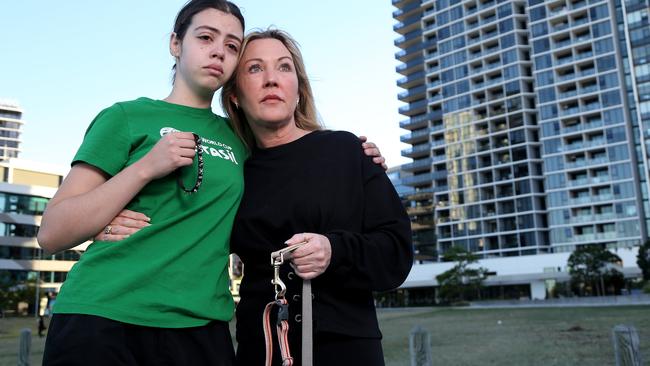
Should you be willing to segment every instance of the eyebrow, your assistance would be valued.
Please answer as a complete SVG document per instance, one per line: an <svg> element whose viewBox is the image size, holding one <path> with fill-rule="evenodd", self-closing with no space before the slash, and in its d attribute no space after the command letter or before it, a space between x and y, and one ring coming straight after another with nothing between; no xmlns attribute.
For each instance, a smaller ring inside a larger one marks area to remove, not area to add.
<svg viewBox="0 0 650 366"><path fill-rule="evenodd" d="M245 63L251 62L252 61L263 62L265 61L260 58L253 58L245 60ZM283 56L279 58L275 61L280 61L284 59L287 59L293 63L293 59L289 56Z"/></svg>
<svg viewBox="0 0 650 366"><path fill-rule="evenodd" d="M194 29L194 31L206 30L210 31L214 33L220 34L222 33L219 29L209 26L205 25L201 25ZM236 40L241 43L243 42L242 39L235 35L231 33L227 33L229 34L226 34L226 38L231 38Z"/></svg>

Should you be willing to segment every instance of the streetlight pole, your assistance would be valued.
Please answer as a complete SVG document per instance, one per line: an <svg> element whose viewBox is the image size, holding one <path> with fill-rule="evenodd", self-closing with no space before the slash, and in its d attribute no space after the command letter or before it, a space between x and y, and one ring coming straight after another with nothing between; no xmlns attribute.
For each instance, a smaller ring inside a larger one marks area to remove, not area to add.
<svg viewBox="0 0 650 366"><path fill-rule="evenodd" d="M37 271L35 294L35 308L34 306L35 312L35 318L38 319L39 317L39 307L40 303L39 299L40 295L40 288L39 284L40 278L40 271Z"/></svg>

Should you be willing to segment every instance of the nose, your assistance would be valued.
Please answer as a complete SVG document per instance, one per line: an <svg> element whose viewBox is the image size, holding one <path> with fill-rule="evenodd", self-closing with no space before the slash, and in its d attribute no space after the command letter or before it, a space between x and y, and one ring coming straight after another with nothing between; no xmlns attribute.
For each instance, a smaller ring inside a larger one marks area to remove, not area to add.
<svg viewBox="0 0 650 366"><path fill-rule="evenodd" d="M225 51L223 45L219 44L217 43L219 42L215 42L215 46L212 48L210 56L212 58L216 58L220 60L221 61L223 61L225 57Z"/></svg>
<svg viewBox="0 0 650 366"><path fill-rule="evenodd" d="M268 69L264 71L264 87L274 87L278 85L277 82L276 73L275 75L275 70L271 69Z"/></svg>

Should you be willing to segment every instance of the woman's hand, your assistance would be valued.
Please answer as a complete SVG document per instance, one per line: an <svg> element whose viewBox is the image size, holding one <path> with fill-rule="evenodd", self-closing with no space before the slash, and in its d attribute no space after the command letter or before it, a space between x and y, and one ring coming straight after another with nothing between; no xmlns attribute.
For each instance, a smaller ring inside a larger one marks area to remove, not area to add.
<svg viewBox="0 0 650 366"><path fill-rule="evenodd" d="M297 275L306 280L312 279L324 273L330 263L331 257L331 245L328 238L322 235L313 233L302 233L293 235L288 241L284 242L289 246L301 243L306 241L307 243L292 253L291 260L291 264Z"/></svg>
<svg viewBox="0 0 650 366"><path fill-rule="evenodd" d="M380 165L385 171L388 168L385 162L385 158L381 154L380 150L375 144L371 142L367 142L367 136L359 136L359 138L362 142L362 147L364 150L365 155L373 157L373 163Z"/></svg>
<svg viewBox="0 0 650 366"><path fill-rule="evenodd" d="M140 165L140 169L147 178L153 180L163 177L183 166L191 165L195 154L196 143L193 134L189 132L173 132L163 136L147 154L139 160L136 164Z"/></svg>
<svg viewBox="0 0 650 366"><path fill-rule="evenodd" d="M111 220L110 224L105 227L103 231L94 236L93 239L99 241L120 241L128 237L141 229L150 225L150 218L141 213L125 209L124 208L116 217Z"/></svg>

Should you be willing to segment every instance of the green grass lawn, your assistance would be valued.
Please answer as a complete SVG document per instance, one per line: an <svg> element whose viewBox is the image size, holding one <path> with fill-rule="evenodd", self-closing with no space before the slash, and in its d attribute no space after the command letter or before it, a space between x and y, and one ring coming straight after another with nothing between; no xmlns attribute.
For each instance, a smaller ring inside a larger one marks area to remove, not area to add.
<svg viewBox="0 0 650 366"><path fill-rule="evenodd" d="M518 365L570 365L593 366L615 365L613 348L611 340L611 329L618 324L630 324L635 326L639 333L641 344L641 352L647 364L650 359L650 306L632 307L486 309L452 308L420 308L379 310L379 318L384 337L383 344L387 365L409 365L408 334L415 325L420 325L431 333L432 351L435 365ZM37 321L33 318L0 318L0 366L17 365L18 340L20 329L27 327L32 329L32 355L30 360L33 365L41 365L44 340L37 336Z"/></svg>

